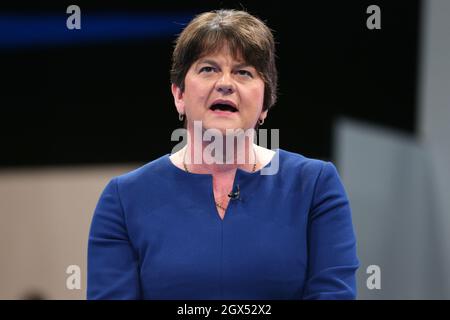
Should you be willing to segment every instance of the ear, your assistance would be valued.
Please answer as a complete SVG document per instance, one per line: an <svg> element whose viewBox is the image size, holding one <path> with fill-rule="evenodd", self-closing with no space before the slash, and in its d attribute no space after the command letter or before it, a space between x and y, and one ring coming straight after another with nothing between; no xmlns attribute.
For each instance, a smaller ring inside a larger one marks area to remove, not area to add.
<svg viewBox="0 0 450 320"><path fill-rule="evenodd" d="M264 110L266 111L262 111L259 117L258 121L263 120L265 120L266 116L267 118L268 110Z"/></svg>
<svg viewBox="0 0 450 320"><path fill-rule="evenodd" d="M179 114L185 114L185 109L183 93L181 89L175 84L172 83L171 88L172 94L174 98L174 102L177 110Z"/></svg>

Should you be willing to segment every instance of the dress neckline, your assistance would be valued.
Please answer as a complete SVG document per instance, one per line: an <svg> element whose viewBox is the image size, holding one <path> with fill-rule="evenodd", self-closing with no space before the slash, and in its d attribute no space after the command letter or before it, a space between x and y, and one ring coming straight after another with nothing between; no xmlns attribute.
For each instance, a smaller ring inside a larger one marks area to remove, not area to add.
<svg viewBox="0 0 450 320"><path fill-rule="evenodd" d="M262 170L271 166L274 160L274 159L279 158L280 148L275 149L271 151L275 151L275 152L272 156L271 160L265 165L259 169L252 172L239 168L237 168L236 174L247 176L259 176ZM164 156L165 161L167 161L170 168L171 166L176 173L181 174L186 176L195 177L212 177L212 174L208 173L197 173L187 172L184 170L175 165L170 158L171 154L169 153Z"/></svg>

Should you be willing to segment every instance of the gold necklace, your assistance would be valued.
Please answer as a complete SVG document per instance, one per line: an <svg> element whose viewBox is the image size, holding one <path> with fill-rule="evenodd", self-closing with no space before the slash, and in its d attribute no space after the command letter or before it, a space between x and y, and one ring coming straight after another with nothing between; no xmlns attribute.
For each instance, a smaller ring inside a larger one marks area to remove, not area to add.
<svg viewBox="0 0 450 320"><path fill-rule="evenodd" d="M186 164L185 161L187 151L187 147L186 149L183 158L183 164L184 168L187 173L191 173L188 169ZM256 158L256 152L254 148L253 149L255 161L252 168L252 172L255 172L257 163ZM215 204L216 206L224 211L226 211L226 208L221 205L221 204L216 201L215 200Z"/></svg>

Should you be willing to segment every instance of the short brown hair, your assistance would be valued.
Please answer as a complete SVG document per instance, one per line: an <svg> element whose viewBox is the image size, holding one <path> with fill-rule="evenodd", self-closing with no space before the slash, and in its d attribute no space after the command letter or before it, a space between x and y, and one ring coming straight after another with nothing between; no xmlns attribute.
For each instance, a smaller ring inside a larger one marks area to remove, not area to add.
<svg viewBox="0 0 450 320"><path fill-rule="evenodd" d="M198 15L189 23L176 40L172 58L171 82L184 91L184 79L191 65L202 56L213 52L221 48L223 44L227 44L235 58L241 54L245 62L255 67L265 83L263 111L267 110L275 104L277 96L277 71L275 61L275 45L271 30L259 19L244 11L230 10L216 10Z"/></svg>

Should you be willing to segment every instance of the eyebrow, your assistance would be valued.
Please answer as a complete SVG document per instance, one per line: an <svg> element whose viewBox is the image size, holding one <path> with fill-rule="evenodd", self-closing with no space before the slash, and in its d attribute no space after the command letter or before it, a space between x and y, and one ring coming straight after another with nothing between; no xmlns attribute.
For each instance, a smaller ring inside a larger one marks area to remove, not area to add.
<svg viewBox="0 0 450 320"><path fill-rule="evenodd" d="M202 59L198 61L198 64L210 64L214 66L218 67L219 65L216 61L209 59ZM241 62L243 63L239 63L235 65L234 64L234 68L250 67L254 67L253 66L245 62Z"/></svg>

